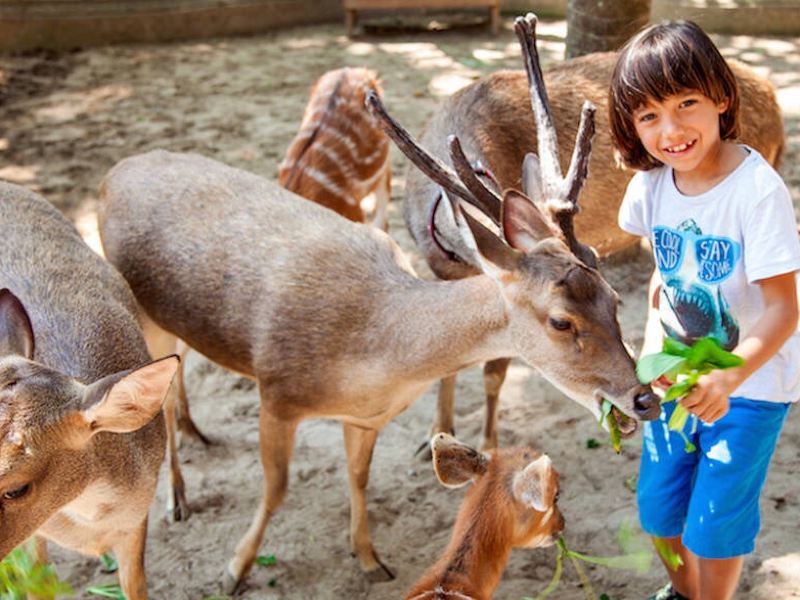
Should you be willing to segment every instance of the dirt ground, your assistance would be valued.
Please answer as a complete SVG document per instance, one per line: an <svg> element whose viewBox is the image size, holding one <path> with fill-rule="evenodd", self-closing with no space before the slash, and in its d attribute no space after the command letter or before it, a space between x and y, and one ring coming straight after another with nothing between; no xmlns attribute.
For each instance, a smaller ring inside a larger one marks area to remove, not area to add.
<svg viewBox="0 0 800 600"><path fill-rule="evenodd" d="M79 225L91 242L97 186L104 173L120 158L155 148L198 152L275 180L279 160L297 128L312 82L325 71L345 65L371 67L382 75L387 105L401 122L417 133L440 99L483 74L502 68L521 68L516 40L508 27L495 39L482 28L463 27L441 32L411 31L371 33L350 42L338 24L291 29L256 37L0 57L0 178L26 185L44 195ZM262 552L276 555L277 565L254 568L242 597L250 599L385 599L401 597L445 545L464 490L447 490L437 483L430 467L412 456L427 432L435 401L435 387L381 432L373 461L369 493L373 539L383 559L398 575L394 582L370 585L361 575L348 549L349 502L340 425L331 421L306 421L299 430L286 502L268 527ZM151 598L176 600L204 598L216 594L221 572L256 508L261 491L257 427L258 399L253 383L223 371L195 354L188 360L188 386L196 421L217 442L213 447L185 444L182 458L192 516L186 523L168 524L163 520L164 478L151 513L147 566ZM548 451L563 478L561 505L567 521L566 535L572 547L596 555L617 554L616 533L623 523L636 523L635 497L629 486L637 471L639 440L628 443L619 457L607 445L587 449L588 438L606 439L591 416L521 363L513 363L501 396L500 439L503 445L530 444ZM746 562L739 598L762 600L800 597L800 417L792 413L779 446L762 499L763 526L757 550ZM800 196L800 38L736 37L716 37L725 54L752 64L777 85L786 121L788 146L782 171L797 204ZM634 346L640 345L649 258L642 256L603 269L624 300L620 317L624 334ZM554 572L555 550L515 550L495 597L515 600L541 592ZM644 575L598 567L587 570L595 593L623 599L642 599L665 581L665 574L655 565ZM478 368L460 375L457 392L457 431L462 439L478 445L483 415L483 386ZM116 580L101 573L98 560L53 549L57 571L80 591L89 585ZM423 275L428 273L405 230L400 212L406 162L395 149L390 229ZM562 20L539 25L544 62L562 59L566 26ZM579 599L584 596L569 566L553 599Z"/></svg>

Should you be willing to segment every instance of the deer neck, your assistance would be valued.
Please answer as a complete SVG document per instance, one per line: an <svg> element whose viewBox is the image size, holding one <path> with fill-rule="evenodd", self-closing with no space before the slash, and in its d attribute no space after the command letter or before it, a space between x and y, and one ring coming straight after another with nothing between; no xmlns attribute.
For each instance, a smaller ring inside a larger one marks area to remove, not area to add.
<svg viewBox="0 0 800 600"><path fill-rule="evenodd" d="M489 506L482 504L480 513L474 509L459 515L453 536L444 554L445 558L441 561L430 579L431 585L453 593L460 593L475 600L489 600L498 585L512 549L510 541L513 534L500 515L495 516Z"/></svg>
<svg viewBox="0 0 800 600"><path fill-rule="evenodd" d="M441 282L428 282L406 287L404 292L396 295L389 308L383 338L391 340L395 363L409 378L434 380L456 372L466 366L514 354L511 339L507 331L509 320L508 308L497 283L488 276L480 275L455 281Z"/></svg>

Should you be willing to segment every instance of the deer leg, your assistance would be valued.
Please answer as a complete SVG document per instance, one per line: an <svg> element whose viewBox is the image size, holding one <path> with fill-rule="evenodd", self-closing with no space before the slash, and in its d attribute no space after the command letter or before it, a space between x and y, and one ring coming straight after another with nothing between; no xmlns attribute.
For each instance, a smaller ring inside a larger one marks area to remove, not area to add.
<svg viewBox="0 0 800 600"><path fill-rule="evenodd" d="M377 430L361 428L345 423L343 427L345 446L347 457L351 507L351 521L350 532L352 553L358 558L362 570L367 576L369 580L375 582L394 580L394 575L379 559L372 545L369 534L368 515L366 504L366 489L375 442L378 434Z"/></svg>
<svg viewBox="0 0 800 600"><path fill-rule="evenodd" d="M482 450L488 450L497 448L497 410L500 390L504 382L510 361L510 358L502 358L485 363L484 368L484 384L486 396L486 409L484 427L484 440Z"/></svg>
<svg viewBox="0 0 800 600"><path fill-rule="evenodd" d="M388 207L391 196L391 168L387 165L384 174L375 191L375 208L373 222L374 226L381 229L386 232L388 231Z"/></svg>
<svg viewBox="0 0 800 600"><path fill-rule="evenodd" d="M265 407L264 395L262 391L259 430L261 459L264 473L264 494L248 530L238 543L234 556L229 563L223 580L223 589L226 594L233 594L239 589L250 570L260 548L265 530L271 517L283 501L288 483L288 468L294 445L294 437L298 422L294 420L285 420L272 415Z"/></svg>
<svg viewBox="0 0 800 600"><path fill-rule="evenodd" d="M181 433L199 441L206 446L212 445L211 441L197 426L194 422L191 416L185 388L185 363L186 357L190 349L186 343L179 339L177 341L177 350L181 360L175 378L178 397L177 426Z"/></svg>
<svg viewBox="0 0 800 600"><path fill-rule="evenodd" d="M144 558L147 527L147 517L137 529L124 533L113 546L113 550L118 562L118 575L121 588L127 600L147 600L147 586L144 565Z"/></svg>
<svg viewBox="0 0 800 600"><path fill-rule="evenodd" d="M43 565L47 565L49 561L49 556L47 546L47 540L43 537L34 534L34 557L37 564ZM47 600L45 597L32 593L27 593L27 600Z"/></svg>
<svg viewBox="0 0 800 600"><path fill-rule="evenodd" d="M436 433L447 433L451 435L455 435L454 428L454 405L455 395L456 375L452 375L440 380L437 402L437 411L427 439L419 446L415 453L425 462L429 462L432 457L430 446L430 440Z"/></svg>
<svg viewBox="0 0 800 600"><path fill-rule="evenodd" d="M178 384L174 380L165 398L163 410L167 435L167 456L169 471L170 490L167 495L166 510L166 520L172 522L185 521L189 516L190 512L188 503L185 494L185 486L183 478L177 448L177 408Z"/></svg>

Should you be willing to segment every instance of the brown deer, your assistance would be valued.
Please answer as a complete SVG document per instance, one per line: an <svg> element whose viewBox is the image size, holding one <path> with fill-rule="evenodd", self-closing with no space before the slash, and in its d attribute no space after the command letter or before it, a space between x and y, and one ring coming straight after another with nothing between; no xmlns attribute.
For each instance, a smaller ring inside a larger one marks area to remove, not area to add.
<svg viewBox="0 0 800 600"><path fill-rule="evenodd" d="M219 365L257 380L261 400L260 443L265 479L264 497L227 570L227 590L238 588L251 568L270 518L284 499L296 426L307 417L328 417L343 421L351 496L351 546L363 570L374 580L393 576L376 555L369 536L365 492L373 447L380 429L421 395L431 383L466 366L506 356L519 356L597 416L602 398L610 400L626 434L632 433L640 419L655 419L661 411L655 394L636 379L633 360L623 343L616 315L618 297L591 264L594 255L571 235L570 220L556 213L560 227L523 194L509 190L503 199L502 236L496 235L449 198L437 204L434 221L453 223L462 237L463 258L484 274L451 282L419 280L395 242L385 232L346 220L257 176L200 156L157 151L123 160L108 173L100 189L99 227L106 256L120 270L152 323L161 328L165 347L179 337ZM586 172L591 133L591 110L587 109L574 165L563 185L567 202L574 202ZM447 170L447 185L479 207L487 194L461 155L455 154L462 182ZM382 109L377 94L369 94L369 103L397 139L409 137ZM430 162L423 150L409 143L414 152Z"/></svg>
<svg viewBox="0 0 800 600"><path fill-rule="evenodd" d="M529 93L530 68L525 71L500 71L473 83L446 99L430 119L419 142L444 162L450 162L446 136L453 135L460 139L466 154L478 169L487 185L496 190L519 188L526 192L537 177L535 168L527 168L526 156L538 150L543 161L538 133L542 131L542 124L535 112L536 96ZM618 208L633 171L623 169L616 161L608 123L607 94L616 57L616 53L597 53L557 63L544 73L547 94L558 136L558 144L571 151L581 109L579 99L589 99L597 108L597 127L589 169L591 174L582 193L579 212L575 218L575 230L581 239L605 256L631 245L637 239L619 229L616 223ZM441 197L441 186L417 169L409 168L403 206L404 218L409 232L434 273L441 279L452 280L471 276L481 272L458 257L463 253L459 233L451 224L434 222L431 218L433 208ZM755 148L777 167L784 147L782 119L773 86L744 64L730 61L740 87L740 139ZM498 398L509 361L501 359L484 365L484 378L487 404L483 448L497 446L496 415ZM441 380L438 408L432 431L453 432L453 411L455 376ZM555 168L567 169L566 160L555 155L552 160ZM525 38L517 26L527 66L529 62Z"/></svg>
<svg viewBox="0 0 800 600"><path fill-rule="evenodd" d="M454 525L451 540L440 558L414 585L406 596L406 600L490 600L499 582L512 549L545 547L553 544L563 529L564 520L556 503L559 491L559 477L548 456L524 447L502 449L483 454L446 434L440 433L432 438L431 447L436 476L443 485L456 488L474 481L463 501Z"/></svg>
<svg viewBox="0 0 800 600"><path fill-rule="evenodd" d="M152 363L136 318L136 303L123 277L85 245L74 227L44 199L17 186L0 182L0 356L0 558L34 534L39 562L47 562L46 539L86 554L99 555L112 549L118 559L120 584L128 600L143 600L148 596L143 562L147 520L165 450L165 428L161 408L178 363L173 356Z"/></svg>
<svg viewBox="0 0 800 600"><path fill-rule="evenodd" d="M391 191L391 175L388 139L365 109L365 96L368 89L380 90L376 74L364 68L343 68L325 73L313 86L300 129L279 168L279 183L288 190L329 208L353 221L364 222L366 216L361 204L368 195L374 195L375 202L372 223L383 230L387 229L387 212Z"/></svg>

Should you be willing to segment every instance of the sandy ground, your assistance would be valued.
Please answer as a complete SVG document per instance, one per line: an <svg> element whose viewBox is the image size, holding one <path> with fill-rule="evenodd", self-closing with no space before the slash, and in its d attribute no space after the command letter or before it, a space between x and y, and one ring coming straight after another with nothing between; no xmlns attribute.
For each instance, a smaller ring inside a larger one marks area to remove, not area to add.
<svg viewBox="0 0 800 600"><path fill-rule="evenodd" d="M509 29L493 39L483 29L459 28L452 31L373 33L349 42L337 23L242 39L219 39L187 43L106 48L55 54L35 54L0 58L0 177L37 189L91 235L98 182L107 169L125 156L155 148L199 152L274 180L279 161L299 123L310 85L324 71L346 65L367 65L383 76L387 104L401 122L417 132L442 97L483 74L502 67L521 68L516 41ZM373 460L369 502L374 543L398 578L387 584L368 584L348 553L348 496L340 425L329 421L307 421L299 430L287 500L268 528L262 552L277 556L276 566L255 568L243 597L254 599L398 599L445 546L463 491L446 489L437 484L430 466L411 457L426 433L435 403L435 388L383 430ZM188 443L181 455L193 514L188 522L169 525L163 520L164 478L151 514L147 561L151 597L159 599L195 599L215 595L222 570L257 505L261 487L257 434L258 399L252 382L232 376L194 354L188 361L188 386L197 422L218 443L209 449ZM618 553L614 536L622 523L636 523L635 497L626 484L637 471L639 440L627 444L619 457L607 445L587 450L587 438L605 439L591 416L545 382L529 367L515 362L503 390L500 413L501 444L531 444L548 451L563 476L562 504L570 546L597 555ZM800 484L800 419L793 413L788 421L762 498L763 528L756 553L746 561L740 596L756 600L800 597ZM778 85L786 120L788 147L782 171L798 203L800 194L800 38L779 38L717 37L725 53L751 63ZM625 334L634 347L640 343L648 260L644 256L621 265L606 266L605 273L624 299L620 317ZM554 550L516 550L506 570L497 598L518 599L542 590L554 572ZM601 568L588 569L596 593L618 598L643 599L666 579L655 564L644 576ZM483 410L482 380L477 368L459 376L456 430L465 441L479 444ZM60 574L81 591L89 584L115 580L100 572L98 561L55 549L53 553ZM403 226L399 204L404 188L405 160L395 150L391 233L412 256L421 274L427 273ZM565 30L564 21L539 25L544 61L561 60ZM554 599L582 599L574 572L568 567Z"/></svg>

